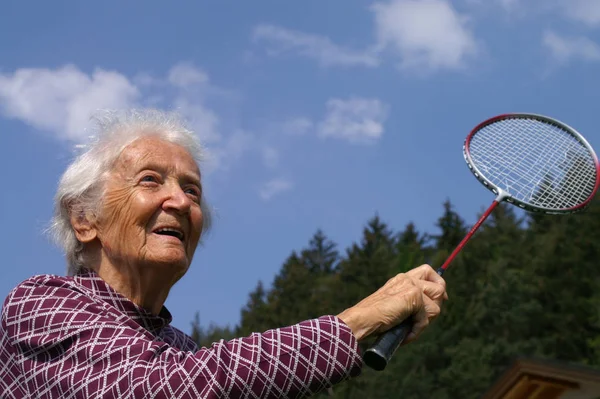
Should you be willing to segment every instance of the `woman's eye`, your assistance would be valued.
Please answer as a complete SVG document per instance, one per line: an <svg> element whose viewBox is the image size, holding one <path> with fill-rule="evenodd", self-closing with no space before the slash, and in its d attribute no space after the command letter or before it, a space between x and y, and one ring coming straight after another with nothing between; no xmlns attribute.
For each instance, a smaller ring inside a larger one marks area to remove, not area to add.
<svg viewBox="0 0 600 399"><path fill-rule="evenodd" d="M198 189L196 188L187 188L184 190L186 194L189 194L199 198L200 197L200 193Z"/></svg>
<svg viewBox="0 0 600 399"><path fill-rule="evenodd" d="M147 176L142 177L141 181L144 182L157 182L157 178L155 176L149 175L145 175Z"/></svg>

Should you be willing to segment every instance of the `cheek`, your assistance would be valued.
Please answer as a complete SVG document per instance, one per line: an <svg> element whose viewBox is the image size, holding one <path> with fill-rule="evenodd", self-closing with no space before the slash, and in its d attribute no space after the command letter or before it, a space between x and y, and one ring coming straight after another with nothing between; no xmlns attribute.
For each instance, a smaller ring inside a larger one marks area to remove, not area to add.
<svg viewBox="0 0 600 399"><path fill-rule="evenodd" d="M142 222L148 218L145 211L149 207L146 200L140 194L129 188L118 188L109 190L104 198L104 204L99 222L99 230L107 236L112 233L124 238L131 235L129 230L133 227L138 226L145 226Z"/></svg>
<svg viewBox="0 0 600 399"><path fill-rule="evenodd" d="M194 233L194 241L198 241L200 237L202 231L203 225L203 216L201 210L198 208L193 210L191 217L191 221L194 227L193 229Z"/></svg>

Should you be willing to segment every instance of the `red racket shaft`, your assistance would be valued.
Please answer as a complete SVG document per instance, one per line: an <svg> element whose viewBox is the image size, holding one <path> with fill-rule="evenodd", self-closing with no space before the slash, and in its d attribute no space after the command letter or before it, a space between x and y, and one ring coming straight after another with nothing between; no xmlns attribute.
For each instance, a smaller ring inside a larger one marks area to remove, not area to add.
<svg viewBox="0 0 600 399"><path fill-rule="evenodd" d="M413 326L413 322L412 318L408 318L398 325L382 334L371 347L367 349L363 357L365 364L375 370L379 371L384 370L392 356L411 331ZM436 272L441 276L446 271L450 264L470 239L500 202L501 201L497 198L481 217L468 233L458 245L444 263Z"/></svg>

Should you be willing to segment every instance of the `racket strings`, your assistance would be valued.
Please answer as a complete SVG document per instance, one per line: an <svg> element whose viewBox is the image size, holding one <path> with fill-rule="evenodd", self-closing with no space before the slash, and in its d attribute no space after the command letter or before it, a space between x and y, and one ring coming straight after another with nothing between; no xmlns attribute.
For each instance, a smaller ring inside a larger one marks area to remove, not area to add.
<svg viewBox="0 0 600 399"><path fill-rule="evenodd" d="M472 157L473 151L477 152L477 144L481 147L479 153L480 157L473 157L482 162L478 167L491 179L498 180L505 185L501 187L506 191L521 198L530 197L535 193L536 184L531 184L531 182L540 182L541 177L540 173L545 169L545 165L540 164L540 160L547 159L546 155L551 147L551 143L547 142L541 146L536 147L529 157L524 157L522 145L515 151L509 152L505 150L515 144L510 142L515 140L508 135L491 132L498 142L494 143L482 136L483 135L475 136L471 145ZM527 171L538 171L536 175L531 176ZM490 162L484 162L487 156ZM528 148L532 147L528 142Z"/></svg>
<svg viewBox="0 0 600 399"><path fill-rule="evenodd" d="M577 173L573 174L569 174L565 180L567 186L572 187L572 190L565 193L566 196L574 201L579 200L579 198L574 194L579 193L585 193L590 194L593 188L593 184L588 193L586 181L595 180L595 173L590 173L590 169L584 166L586 165L581 165L581 162L577 162L573 169Z"/></svg>
<svg viewBox="0 0 600 399"><path fill-rule="evenodd" d="M551 149L569 148L571 143L566 143L565 138L569 136L563 134L558 136L561 142L554 140L536 140L532 144L531 139L536 137L530 134L525 137L525 141L518 147L520 151L511 152L503 166L503 180L505 190L522 200L532 200L536 194L538 202L547 203L549 199L554 202L558 199L550 182L560 180L565 169L551 171L551 166L561 166L564 157L568 152L563 150L562 154L551 154ZM515 137L509 133L495 136L500 139L498 148L505 149L515 144ZM573 200L573 196L567 195L566 201L557 205L567 205ZM562 190L566 193L582 191L580 190ZM573 179L567 179L564 183L569 184ZM554 172L548 175L547 170Z"/></svg>
<svg viewBox="0 0 600 399"><path fill-rule="evenodd" d="M586 201L594 190L596 179L596 164L594 158L586 146L574 135L558 126L538 120L517 118L500 120L484 127L472 137L469 147L472 162L488 180L520 201L539 207L555 209L564 209L574 207Z"/></svg>

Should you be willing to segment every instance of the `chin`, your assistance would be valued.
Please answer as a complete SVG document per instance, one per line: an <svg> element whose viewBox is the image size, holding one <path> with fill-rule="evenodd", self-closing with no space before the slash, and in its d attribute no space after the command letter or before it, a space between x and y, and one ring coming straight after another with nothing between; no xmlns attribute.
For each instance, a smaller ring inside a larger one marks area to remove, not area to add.
<svg viewBox="0 0 600 399"><path fill-rule="evenodd" d="M163 254L157 254L147 259L151 265L155 265L159 267L169 268L170 269L186 271L189 266L189 262L187 256L183 255L180 253L167 253Z"/></svg>

